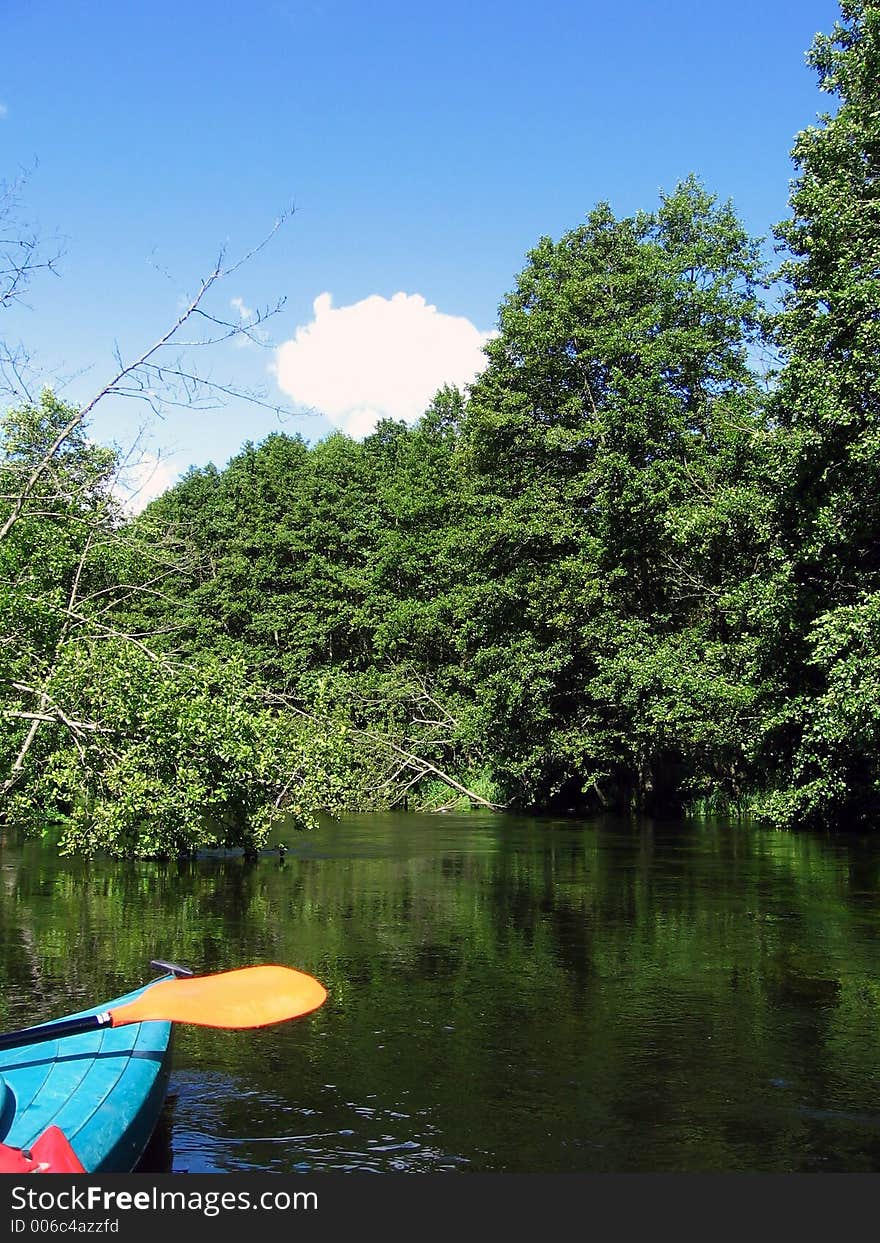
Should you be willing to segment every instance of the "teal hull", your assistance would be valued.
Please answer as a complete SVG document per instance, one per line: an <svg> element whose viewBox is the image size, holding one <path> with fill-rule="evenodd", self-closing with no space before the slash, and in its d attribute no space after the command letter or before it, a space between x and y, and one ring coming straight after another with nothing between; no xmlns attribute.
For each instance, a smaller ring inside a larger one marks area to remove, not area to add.
<svg viewBox="0 0 880 1243"><path fill-rule="evenodd" d="M27 1150L50 1124L60 1127L87 1172L130 1172L136 1166L156 1125L164 1103L171 1060L171 1023L146 1022L0 1051L0 1143ZM123 1004L145 991L141 989L79 1014L93 1014Z"/></svg>

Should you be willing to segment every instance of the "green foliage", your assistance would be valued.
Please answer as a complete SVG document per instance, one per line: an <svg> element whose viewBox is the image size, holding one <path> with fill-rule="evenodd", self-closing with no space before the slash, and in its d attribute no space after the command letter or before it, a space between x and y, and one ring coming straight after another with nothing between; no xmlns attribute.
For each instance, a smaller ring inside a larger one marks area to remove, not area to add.
<svg viewBox="0 0 880 1243"><path fill-rule="evenodd" d="M91 444L69 409L49 395L6 420L0 471L0 517L15 521L0 543L0 750L15 814L33 820L63 810L66 848L164 854L214 840L256 844L283 811L306 823L317 810L485 802L550 809L633 808L662 813L690 806L757 809L778 825L870 823L880 810L877 752L880 567L880 166L880 6L844 0L841 25L817 39L809 58L840 108L797 137L791 218L776 231L786 248L782 310L771 318L763 307L758 244L693 175L662 196L656 209L619 220L604 203L558 241L542 237L501 308L484 371L466 392L444 388L414 427L385 420L362 444L337 433L312 446L281 433L245 447L226 467L194 470L134 521L124 521L112 499L113 455ZM781 365L770 386L754 367L759 346L773 343Z"/></svg>
<svg viewBox="0 0 880 1243"><path fill-rule="evenodd" d="M773 416L780 429L774 448L773 477L779 544L778 564L770 586L779 607L767 619L765 646L777 670L778 694L765 722L769 777L776 791L762 809L774 822L789 825L805 819L830 824L872 821L880 807L876 779L873 693L877 635L874 619L880 582L880 306L880 167L880 8L875 4L844 0L841 22L830 36L818 36L809 55L823 90L838 97L839 108L799 134L793 154L798 175L791 197L792 218L777 230L791 253L781 272L789 287L775 332L786 359L773 400Z"/></svg>
<svg viewBox="0 0 880 1243"><path fill-rule="evenodd" d="M754 566L767 541L765 509L754 475L763 432L757 385L746 358L759 324L757 247L742 231L729 205L720 208L693 177L662 198L658 211L618 222L604 205L558 243L543 239L501 311L501 334L488 345L489 366L471 390L462 428L472 501L469 537L475 582L460 617L480 731L488 735L509 795L533 804L579 805L588 796L641 803L674 801L687 771L692 785L735 781L738 721L754 694L747 681L747 657L738 645L727 646L746 565Z"/></svg>
<svg viewBox="0 0 880 1243"><path fill-rule="evenodd" d="M189 555L193 533L181 522L171 538L155 516L145 523L123 525L111 491L115 457L92 444L78 427L53 457L46 451L76 413L46 392L40 405L9 414L4 427L2 478L9 508L40 461L48 465L0 547L0 606L5 640L0 649L0 746L4 761L4 818L40 829L48 818L62 817L61 850L132 855L166 855L215 843L256 847L281 816L304 827L312 823L314 811L344 806L348 774L355 766L344 725L328 716L312 720L273 707L242 661L227 651L202 651L186 660L165 648L179 627L156 623L175 596L156 587L204 574L203 562ZM190 476L181 490L190 496L204 480Z"/></svg>
<svg viewBox="0 0 880 1243"><path fill-rule="evenodd" d="M880 810L880 593L873 593L856 604L836 608L818 618L810 634L809 668L818 674L821 690L786 700L783 711L797 725L798 735L792 770L785 785L771 793L761 804L762 814L780 826L873 828Z"/></svg>
<svg viewBox="0 0 880 1243"><path fill-rule="evenodd" d="M55 724L41 738L44 761L11 803L14 819L39 825L48 805L67 809L58 838L61 851L146 856L177 854L208 845L260 847L273 823L283 818L303 828L313 825L313 807L336 810L341 803L339 770L344 750L343 731L316 728L289 715L267 709L239 665L206 658L196 668L159 666L129 643L119 640L103 645L99 654L82 645L67 647L50 683L52 700L64 703L66 714L101 722L100 731L82 736Z"/></svg>

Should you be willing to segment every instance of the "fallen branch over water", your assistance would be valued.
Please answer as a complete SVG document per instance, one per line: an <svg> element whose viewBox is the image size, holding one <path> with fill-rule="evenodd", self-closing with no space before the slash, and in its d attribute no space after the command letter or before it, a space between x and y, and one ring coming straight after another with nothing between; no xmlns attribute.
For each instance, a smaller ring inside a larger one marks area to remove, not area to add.
<svg viewBox="0 0 880 1243"><path fill-rule="evenodd" d="M347 724L345 730L352 735L377 744L402 761L397 773L408 770L414 774L397 798L392 801L392 806L402 797L404 792L423 777L430 775L445 784L459 795L468 798L472 803L496 811L504 810L504 805L492 802L472 790L430 761L406 749L386 735L379 734ZM296 704L287 697L276 692L268 692L266 697L268 702L281 707L322 727L332 724L330 720L307 710Z"/></svg>

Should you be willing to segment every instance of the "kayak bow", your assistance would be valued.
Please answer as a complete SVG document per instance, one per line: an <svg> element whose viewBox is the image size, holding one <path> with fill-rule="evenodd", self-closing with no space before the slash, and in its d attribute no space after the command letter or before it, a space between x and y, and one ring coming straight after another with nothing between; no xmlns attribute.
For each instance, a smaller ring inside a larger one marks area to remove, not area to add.
<svg viewBox="0 0 880 1243"><path fill-rule="evenodd" d="M284 966L267 965L181 979L182 969L112 1002L70 1017L0 1036L0 1173L5 1160L13 1172L48 1172L78 1160L86 1172L130 1172L135 1167L153 1131L163 1105L169 1073L172 1022L238 1029L261 1027L304 1015L320 1007L328 996L324 985L309 975Z"/></svg>
<svg viewBox="0 0 880 1243"><path fill-rule="evenodd" d="M0 1142L8 1148L19 1149L37 1159L38 1164L45 1162L46 1140L39 1146L48 1127L58 1128L86 1172L131 1172L138 1162L157 1123L164 1101L170 1069L172 1027L169 1022L145 1022L119 1028L107 1028L0 1051ZM79 1018L137 1000L153 986L149 984L123 997L72 1017Z"/></svg>

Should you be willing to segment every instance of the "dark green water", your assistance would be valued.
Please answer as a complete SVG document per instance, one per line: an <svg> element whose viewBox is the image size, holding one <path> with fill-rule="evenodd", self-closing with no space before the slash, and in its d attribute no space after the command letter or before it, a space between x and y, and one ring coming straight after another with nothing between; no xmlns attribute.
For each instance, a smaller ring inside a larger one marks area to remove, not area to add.
<svg viewBox="0 0 880 1243"><path fill-rule="evenodd" d="M149 978L148 960L159 955L208 971L261 962L284 962L317 975L331 991L322 1010L298 1022L248 1034L179 1028L169 1101L145 1168L193 1171L880 1171L880 839L826 839L720 826L550 822L500 817L426 817L391 815L327 824L312 835L289 835L287 858L214 858L179 864L62 861L41 844L0 844L0 1028L16 1028L110 998Z"/></svg>

